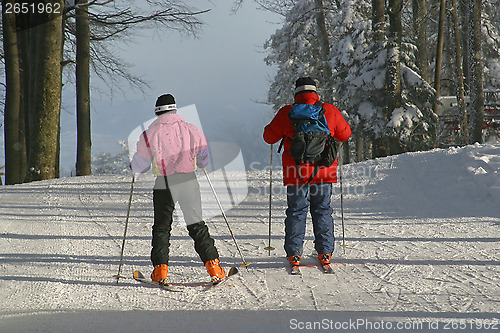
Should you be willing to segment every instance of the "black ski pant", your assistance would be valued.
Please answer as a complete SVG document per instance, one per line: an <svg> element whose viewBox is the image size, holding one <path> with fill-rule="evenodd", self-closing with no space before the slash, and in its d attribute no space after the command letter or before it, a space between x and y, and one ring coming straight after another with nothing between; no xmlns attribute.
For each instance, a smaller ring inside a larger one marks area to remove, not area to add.
<svg viewBox="0 0 500 333"><path fill-rule="evenodd" d="M201 196L198 182L194 173L182 174L178 173L167 177L158 177L153 191L154 223L152 233L152 242L151 261L154 266L161 264L168 264L169 260L169 254L170 238L172 226L175 203L178 202L183 213L184 217L190 237L194 240L194 246L196 251L204 263L210 260L218 258L219 254L209 233L208 227L202 219Z"/></svg>

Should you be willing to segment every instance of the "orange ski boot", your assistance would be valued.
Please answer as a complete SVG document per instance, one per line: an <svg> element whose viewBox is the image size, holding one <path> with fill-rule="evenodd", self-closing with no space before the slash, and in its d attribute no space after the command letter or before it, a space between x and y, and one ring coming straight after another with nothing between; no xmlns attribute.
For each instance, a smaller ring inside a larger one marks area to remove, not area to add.
<svg viewBox="0 0 500 333"><path fill-rule="evenodd" d="M226 274L224 270L220 265L220 263L219 259L213 259L215 260L210 260L205 263L205 268L206 266L207 271L211 277L211 281L214 285L220 282L225 279L226 275Z"/></svg>
<svg viewBox="0 0 500 333"><path fill-rule="evenodd" d="M288 260L292 266L298 266L300 265L301 257L300 255L295 255L288 257Z"/></svg>
<svg viewBox="0 0 500 333"><path fill-rule="evenodd" d="M331 256L331 254L318 254L318 258L322 265L326 265L330 264Z"/></svg>
<svg viewBox="0 0 500 333"><path fill-rule="evenodd" d="M168 285L167 275L168 273L168 265L166 264L155 265L151 277L152 281L153 281L157 282L161 284Z"/></svg>

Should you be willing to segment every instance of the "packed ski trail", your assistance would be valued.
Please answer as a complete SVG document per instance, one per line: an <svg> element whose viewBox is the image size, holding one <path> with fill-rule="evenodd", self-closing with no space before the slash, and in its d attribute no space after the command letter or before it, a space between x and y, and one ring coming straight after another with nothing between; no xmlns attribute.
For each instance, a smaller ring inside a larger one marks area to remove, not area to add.
<svg viewBox="0 0 500 333"><path fill-rule="evenodd" d="M338 185L332 202L335 214L337 245L333 257L335 274L324 274L315 257L310 222L305 241L302 275L290 275L283 249L283 221L286 202L279 171L274 171L273 195L272 244L276 249L270 253L263 248L268 247L268 171L229 172L234 186L248 187L248 194L244 201L226 214L245 258L252 264L218 288L207 288L208 275L196 254L180 215L173 228L169 280L183 287L183 292L173 293L157 288L145 288L131 278L137 268L146 274L151 271L149 258L152 220L152 176L142 176L136 181L121 273L127 277L117 283L113 275L117 273L131 176L77 177L0 187L0 200L0 332L131 332L157 329L168 332L205 332L227 330L242 332L280 332L293 330L292 320L309 322L328 319L340 322L352 319L421 322L460 320L476 321L500 319L500 145L485 144L395 156L344 166L344 199L347 248L345 254L339 245L341 241L339 190ZM242 263L223 218L219 215L207 220L226 268ZM201 174L199 178L206 198L212 195ZM204 210L217 210L216 202L206 200ZM227 184L215 176L213 181L217 191Z"/></svg>

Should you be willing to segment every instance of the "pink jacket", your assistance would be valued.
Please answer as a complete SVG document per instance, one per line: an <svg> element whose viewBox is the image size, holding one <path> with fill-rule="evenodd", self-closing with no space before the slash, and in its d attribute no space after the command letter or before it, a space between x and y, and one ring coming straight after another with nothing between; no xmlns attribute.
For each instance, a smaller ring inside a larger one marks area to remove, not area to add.
<svg viewBox="0 0 500 333"><path fill-rule="evenodd" d="M131 163L132 170L135 172L144 172L148 170L152 161L153 164L153 172L158 175L167 176L176 173L185 173L194 172L198 163L198 167L205 167L208 162L208 150L207 141L203 133L199 128L192 124L187 123L184 119L176 114L163 114L156 119L141 135L137 145L137 151Z"/></svg>

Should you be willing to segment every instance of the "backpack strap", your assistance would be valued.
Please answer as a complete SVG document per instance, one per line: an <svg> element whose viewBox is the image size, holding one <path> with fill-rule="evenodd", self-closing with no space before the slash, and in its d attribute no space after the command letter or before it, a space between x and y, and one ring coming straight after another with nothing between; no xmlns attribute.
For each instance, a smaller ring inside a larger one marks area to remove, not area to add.
<svg viewBox="0 0 500 333"><path fill-rule="evenodd" d="M323 107L324 103L320 101L318 101L313 105L321 107L322 109L320 113L319 118L320 118L326 113L326 109Z"/></svg>
<svg viewBox="0 0 500 333"><path fill-rule="evenodd" d="M304 184L310 184L317 174L320 168L320 167L319 163L317 163L313 171L307 181L305 181L302 177L300 173L300 164L298 163L296 164L297 168L297 173L299 178L303 183Z"/></svg>
<svg viewBox="0 0 500 333"><path fill-rule="evenodd" d="M300 173L300 164L297 160L296 162L297 172L299 178L302 182L304 184L310 184L317 174L321 166L319 162L316 165L313 171L307 181L303 179ZM326 110L323 106L325 104L320 101L318 101L313 105L321 107L322 110L320 111L319 118L320 118L325 114ZM278 154L283 147L283 144L284 138L280 141L280 145L278 149ZM297 120L292 120L292 122L297 122ZM303 104L301 103L294 103L294 105L297 104ZM304 121L302 122L306 122L308 121Z"/></svg>
<svg viewBox="0 0 500 333"><path fill-rule="evenodd" d="M308 180L307 183L311 183L317 174L320 168L321 167L319 162L317 162L315 167ZM319 118L320 118L325 114L326 110L323 106L324 104L323 102L319 101L318 101L313 105L321 107L322 109L320 113ZM299 176L302 181L303 181L305 185L306 183L302 178L299 172Z"/></svg>
<svg viewBox="0 0 500 333"><path fill-rule="evenodd" d="M300 163L296 162L297 173L299 178L302 182L303 184L307 184L307 182L302 178L300 170Z"/></svg>
<svg viewBox="0 0 500 333"><path fill-rule="evenodd" d="M277 150L278 153L281 153L281 151L283 148L283 143L285 138L283 137L281 140Z"/></svg>
<svg viewBox="0 0 500 333"><path fill-rule="evenodd" d="M320 167L319 163L317 163L314 170L313 171L311 175L308 180L308 183L311 183L313 179L314 179L318 172L320 168Z"/></svg>

